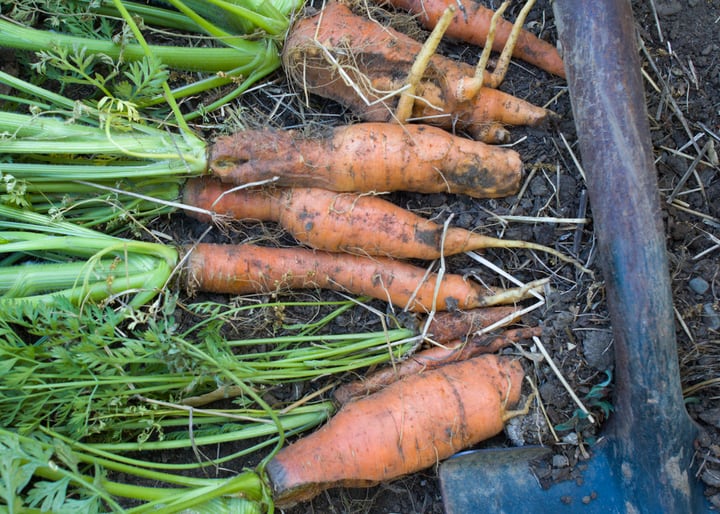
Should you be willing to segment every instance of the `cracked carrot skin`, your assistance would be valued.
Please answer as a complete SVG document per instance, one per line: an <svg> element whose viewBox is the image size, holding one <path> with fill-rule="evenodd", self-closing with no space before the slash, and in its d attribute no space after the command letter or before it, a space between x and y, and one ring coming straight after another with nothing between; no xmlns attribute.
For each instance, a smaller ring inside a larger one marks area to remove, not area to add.
<svg viewBox="0 0 720 514"><path fill-rule="evenodd" d="M400 95L386 96L403 88L408 73L422 45L408 36L351 12L349 8L336 2L330 2L319 14L297 21L290 30L283 49L283 65L294 82L308 92L332 99L348 107L365 121L391 121ZM507 132L498 129L499 125L539 125L555 118L554 114L548 110L498 90L484 87L472 98L466 100L462 92L465 82L476 73L473 66L435 55L431 59L426 73L417 86L412 119L452 130L464 129L476 138L491 142L505 139ZM344 76L340 73L337 64L341 66Z"/></svg>
<svg viewBox="0 0 720 514"><path fill-rule="evenodd" d="M183 200L185 204L240 220L275 221L286 229L299 241L319 250L367 255L386 256L401 259L419 259L432 260L440 257L490 247L509 247L515 245L532 245L532 243L497 239L456 227L444 227L377 196L335 192L317 188L250 188L231 191L232 187L210 177L192 178L185 184ZM189 212L189 215L208 220L206 215Z"/></svg>
<svg viewBox="0 0 720 514"><path fill-rule="evenodd" d="M482 47L485 45L490 24L494 11L484 6L478 0L463 0L460 4L463 9L458 9L445 33L447 36ZM523 30L520 34L513 52L513 56L557 76L565 78L565 71L562 59L557 49L551 44L539 38L530 32ZM445 10L450 5L458 5L457 0L389 0L390 4L397 8L409 11L418 15L417 19L427 28L433 28ZM513 26L512 22L501 18L498 22L492 48L499 53L504 47Z"/></svg>
<svg viewBox="0 0 720 514"><path fill-rule="evenodd" d="M522 176L523 166L519 153L512 150L453 135L442 129L426 125L403 125L384 123L360 123L333 128L323 136L307 137L294 130L247 130L217 139L210 149L210 170L227 183L242 184L274 180L274 185L286 187L317 187L340 192L374 192L409 191L423 193L456 193L478 198L503 197L517 193Z"/></svg>
<svg viewBox="0 0 720 514"><path fill-rule="evenodd" d="M326 488L339 486L362 487L390 480L424 469L502 431L508 411L519 399L524 372L518 360L495 355L484 355L462 362L449 364L437 369L407 377L367 397L348 403L322 428L278 452L266 467L276 505L282 508L310 499Z"/></svg>

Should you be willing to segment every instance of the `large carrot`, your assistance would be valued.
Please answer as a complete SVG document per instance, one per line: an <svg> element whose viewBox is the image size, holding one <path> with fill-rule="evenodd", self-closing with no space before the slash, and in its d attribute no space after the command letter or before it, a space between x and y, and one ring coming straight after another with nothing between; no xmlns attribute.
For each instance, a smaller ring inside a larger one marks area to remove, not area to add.
<svg viewBox="0 0 720 514"><path fill-rule="evenodd" d="M322 428L278 452L266 467L277 506L283 507L307 500L326 488L337 486L357 487L370 485L421 470L501 431L506 420L517 413L507 412L519 399L524 372L518 361L494 355L484 355L464 362L452 364L401 380L370 396L347 404Z"/></svg>
<svg viewBox="0 0 720 514"><path fill-rule="evenodd" d="M305 137L296 131L262 130L247 130L217 139L210 149L210 170L224 181L240 184L276 179L275 185L283 186L319 187L335 191L382 192L403 190L424 193L449 192L484 198L507 196L517 192L522 174L522 162L517 152L507 149L452 135L442 129L425 125L401 125L385 123L360 123L331 129L330 133L319 137Z"/></svg>
<svg viewBox="0 0 720 514"><path fill-rule="evenodd" d="M494 12L481 4L479 0L463 0L459 2L455 0L387 0L392 6L412 12L417 15L417 19L427 28L434 27L446 8L451 5L460 6L445 32L447 36L480 46L485 45L490 25L490 21ZM513 56L532 64L548 72L564 78L565 74L563 62L556 47L527 31L523 30L520 34L513 50ZM497 24L495 36L492 46L494 51L502 51L506 43L513 26L512 22L500 18Z"/></svg>
<svg viewBox="0 0 720 514"><path fill-rule="evenodd" d="M465 341L455 341L447 345L431 347L416 353L400 363L380 369L361 379L341 385L333 393L335 400L342 405L353 399L371 394L405 377L429 371L454 362L464 361L482 354L494 353L514 342L541 335L542 327L533 327L508 330L498 335L490 335L474 336Z"/></svg>
<svg viewBox="0 0 720 514"><path fill-rule="evenodd" d="M299 248L269 248L246 244L240 245L198 244L188 249L186 264L186 280L189 288L200 291L229 294L271 293L294 289L320 288L341 291L380 299L414 312L423 312L474 308L502 304L511 304L527 297L530 291L540 286L541 282L531 283L522 288L505 290L490 289L456 274L444 274L438 282L438 275L416 266L386 258L376 258L316 251Z"/></svg>
<svg viewBox="0 0 720 514"><path fill-rule="evenodd" d="M363 17L354 15L349 8L336 2L330 2L320 13L296 22L288 33L283 52L284 66L290 77L308 92L332 99L348 107L366 121L391 121L401 89L422 45L406 35ZM448 128L465 128L478 139L493 141L506 135L498 125L538 125L552 117L552 112L495 89L483 87L469 99L464 94L466 82L475 75L474 67L435 54L431 59L427 72L416 87L416 96L412 117L423 122Z"/></svg>
<svg viewBox="0 0 720 514"><path fill-rule="evenodd" d="M413 258L430 260L449 255L486 248L525 248L546 252L566 261L573 261L556 250L530 242L495 238L455 227L445 230L443 226L415 214L377 196L334 192L318 188L250 188L237 190L210 177L190 179L185 186L183 201L188 205L237 219L251 219L277 222L301 242L320 250L382 256L404 259ZM189 212L194 216L207 219L206 215Z"/></svg>

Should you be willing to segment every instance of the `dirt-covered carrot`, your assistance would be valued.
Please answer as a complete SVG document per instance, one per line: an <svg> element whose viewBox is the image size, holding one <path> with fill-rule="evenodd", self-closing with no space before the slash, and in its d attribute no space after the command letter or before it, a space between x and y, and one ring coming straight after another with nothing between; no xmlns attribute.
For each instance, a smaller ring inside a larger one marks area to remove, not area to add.
<svg viewBox="0 0 720 514"><path fill-rule="evenodd" d="M505 320L503 325L508 325L515 321L520 307L507 305L489 308L484 308L449 312L435 313L432 317L427 327L426 336L436 343L447 343L460 339L464 340L473 334L485 328ZM424 322L418 328L424 330Z"/></svg>
<svg viewBox="0 0 720 514"><path fill-rule="evenodd" d="M542 327L532 327L508 330L498 335L490 335L474 336L465 341L456 341L447 345L431 347L416 353L400 363L380 369L361 379L341 385L334 391L333 396L338 403L343 404L354 399L371 394L405 377L429 371L454 362L464 361L482 354L494 353L514 342L542 335Z"/></svg>
<svg viewBox="0 0 720 514"><path fill-rule="evenodd" d="M397 8L409 11L417 15L417 19L427 28L432 28L449 5L459 6L453 20L446 30L445 35L479 46L484 46L487 38L493 11L485 6L478 0L463 0L459 3L455 0L389 0L389 3ZM513 50L513 56L558 76L565 77L564 65L557 49L551 44L539 38L530 32L523 30L520 34ZM513 26L512 22L500 18L497 25L492 48L498 52L503 50Z"/></svg>
<svg viewBox="0 0 720 514"><path fill-rule="evenodd" d="M438 275L416 266L396 260L317 251L299 248L269 248L252 245L201 244L187 249L189 253L186 260L186 282L191 290L229 294L273 293L296 289L318 288L336 290L380 299L412 312L423 312L473 308L517 302L528 296L531 290L541 286L543 282L531 283L520 289L496 290L487 288L460 275L445 273L438 284Z"/></svg>
<svg viewBox="0 0 720 514"><path fill-rule="evenodd" d="M495 238L456 227L446 228L377 196L335 192L317 188L258 188L236 189L210 177L192 178L186 183L183 200L185 204L236 219L254 219L260 221L276 221L299 241L319 250L391 257L401 259L413 258L431 260L448 255L488 248L525 248L549 253L565 261L574 262L556 250L530 242ZM207 215L190 212L190 214L207 220Z"/></svg>
<svg viewBox="0 0 720 514"><path fill-rule="evenodd" d="M493 355L484 355L462 362L452 364L401 380L370 396L347 404L322 428L280 451L266 466L277 506L283 507L310 499L324 489L335 486L362 487L389 480L429 467L461 450L499 433L503 428L505 421L517 413L507 411L518 402L524 373L518 360Z"/></svg>
<svg viewBox="0 0 720 514"><path fill-rule="evenodd" d="M366 121L390 121L395 110L397 101L421 44L408 36L364 17L353 14L347 6L330 1L320 13L296 22L289 33L283 51L283 59L285 70L298 86L305 88L307 92L330 98L348 107ZM484 87L471 97L466 98L466 82L474 77L475 70L472 65L457 62L436 54L431 60L425 75L416 88L416 98L412 115L413 119L448 128L464 128L477 139L489 140L504 139L507 133L499 129L499 125L538 125L553 117L550 111L498 90Z"/></svg>
<svg viewBox="0 0 720 514"><path fill-rule="evenodd" d="M335 191L352 192L382 192L403 190L424 193L449 192L481 198L499 197L516 194L522 175L522 162L517 152L454 135L440 128L424 125L401 125L385 123L359 123L335 128L320 137L305 137L297 131L263 130L247 130L217 139L210 148L210 169L225 182L240 184L275 179L278 186L319 187Z"/></svg>

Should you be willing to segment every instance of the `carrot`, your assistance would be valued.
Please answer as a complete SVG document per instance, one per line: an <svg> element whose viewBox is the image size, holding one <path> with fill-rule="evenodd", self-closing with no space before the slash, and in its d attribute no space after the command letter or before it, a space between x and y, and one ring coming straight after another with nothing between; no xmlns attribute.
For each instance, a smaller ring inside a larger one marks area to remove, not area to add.
<svg viewBox="0 0 720 514"><path fill-rule="evenodd" d="M447 365L420 375L409 376L368 397L347 404L322 428L278 452L269 462L266 469L277 505L282 508L310 499L324 489L337 486L362 487L389 480L427 468L461 450L499 433L503 428L505 421L516 414L506 410L518 402L524 373L519 361L494 355L484 355L464 362Z"/></svg>
<svg viewBox="0 0 720 514"><path fill-rule="evenodd" d="M530 292L547 281L538 281L517 289L499 290L490 289L456 274L444 274L438 282L438 275L416 266L386 258L374 258L345 254L336 254L299 248L268 248L248 244L240 245L198 244L187 249L186 270L186 281L191 290L228 294L272 293L292 289L319 288L342 291L380 299L414 312L428 312L432 310L470 309L501 304L511 304L527 297Z"/></svg>
<svg viewBox="0 0 720 514"><path fill-rule="evenodd" d="M432 316L427 328L427 337L438 343L447 343L459 339L465 339L470 335L505 319L505 326L515 321L514 315L521 309L516 306L500 306L496 307L437 313Z"/></svg>
<svg viewBox="0 0 720 514"><path fill-rule="evenodd" d="M508 330L499 335L490 335L474 336L466 341L456 341L446 346L432 346L413 355L401 362L393 366L383 368L359 380L344 384L335 389L333 396L338 403L345 404L353 399L371 394L382 389L392 383L405 377L426 372L454 362L464 361L482 354L494 353L514 342L534 336L540 336L542 332L541 326L521 329Z"/></svg>
<svg viewBox="0 0 720 514"><path fill-rule="evenodd" d="M460 7L446 30L446 35L465 42L479 46L485 46L493 11L483 5L477 0L464 0L459 3ZM520 34L513 50L513 56L548 72L564 78L565 74L563 62L556 48L548 42L540 39L530 32L523 30ZM397 8L409 11L417 15L417 19L427 28L433 28L448 6L458 4L457 0L388 0L390 4ZM513 26L510 21L499 19L491 49L499 52L503 50Z"/></svg>
<svg viewBox="0 0 720 514"><path fill-rule="evenodd" d="M504 240L471 232L454 226L445 230L443 226L426 219L377 196L339 193L317 188L252 188L235 190L231 187L209 177L190 179L185 186L183 200L185 204L233 218L277 222L301 242L320 250L392 257L403 259L413 258L429 260L436 259L443 255L452 255L485 248L523 248L537 250L552 254L565 261L572 260L553 249L527 241ZM205 215L189 212L191 216L207 219Z"/></svg>
<svg viewBox="0 0 720 514"><path fill-rule="evenodd" d="M518 190L522 174L522 163L518 152L452 135L442 129L425 125L400 125L384 123L360 123L336 128L322 137L305 138L298 131L260 130L247 130L217 139L210 149L210 170L225 182L240 184L276 179L275 185L283 186L319 187L342 192L396 191L401 190L425 193L447 192L463 194L479 198L491 198L515 194Z"/></svg>
<svg viewBox="0 0 720 514"><path fill-rule="evenodd" d="M398 100L396 93L402 89L421 44L408 36L363 17L354 15L349 8L336 2L329 2L319 14L295 22L288 35L283 51L284 66L292 80L308 92L332 99L348 107L365 121L390 121ZM436 54L431 60L428 70L417 86L412 118L445 128L464 128L476 138L492 142L506 139L507 133L501 125L540 125L554 116L550 111L495 89L482 87L469 99L463 93L466 82L475 76L474 66L457 62Z"/></svg>

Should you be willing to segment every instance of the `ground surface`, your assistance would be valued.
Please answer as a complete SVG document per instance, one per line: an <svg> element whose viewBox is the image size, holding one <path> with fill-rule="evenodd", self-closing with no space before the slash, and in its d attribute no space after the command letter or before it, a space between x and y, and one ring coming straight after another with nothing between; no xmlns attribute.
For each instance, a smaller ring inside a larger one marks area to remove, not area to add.
<svg viewBox="0 0 720 514"><path fill-rule="evenodd" d="M571 477L577 464L585 458L590 444L600 435L612 397L613 356L611 332L597 260L591 206L584 207L585 184L577 162L576 136L565 82L529 66L514 63L501 89L539 105L546 105L560 115L558 126L542 129L512 129L512 141L526 164L526 176L521 193L505 199L473 200L452 195L391 194L392 201L441 222L453 214L453 224L510 239L524 239L552 246L579 259L596 273L594 277L542 255L521 251L487 251L485 257L522 282L549 277L545 304L521 319L520 325L543 325L542 343L571 388L589 407L597 423L576 415L576 406L556 375L541 357L535 341L523 341L512 353L523 353L529 378L540 397L528 416L511 421L504 433L481 446L504 447L543 443L552 447L556 455L538 474L545 483ZM670 261L682 379L690 414L705 429L697 450L698 473L713 504L720 507L720 347L720 171L716 152L720 145L720 0L634 1L636 27L643 43L641 54ZM286 511L290 513L439 513L444 510L435 468L371 489L334 489L310 502ZM242 126L320 126L353 118L335 104L313 97L307 105L279 72L213 120L232 129ZM556 34L550 2L539 0L529 19L529 28L548 41L555 42ZM292 243L288 236L272 225L242 224L232 239ZM336 321L336 330L378 330L379 319L361 307ZM180 242L194 242L207 227L179 216L162 229ZM505 280L462 255L446 260L450 272L471 273L497 284ZM478 49L445 43L440 51L454 57L474 61ZM587 218L588 222L571 224L542 221L538 218ZM286 320L304 321L308 313L287 310ZM259 333L269 333L273 319L251 326ZM204 241L227 240L227 232L213 231ZM513 19L520 7L516 1L506 15ZM318 388L322 384L300 384L297 391ZM255 464L250 460L228 466L237 469ZM386 306L378 301L372 305L384 312ZM173 454L166 459L184 459L185 455Z"/></svg>

